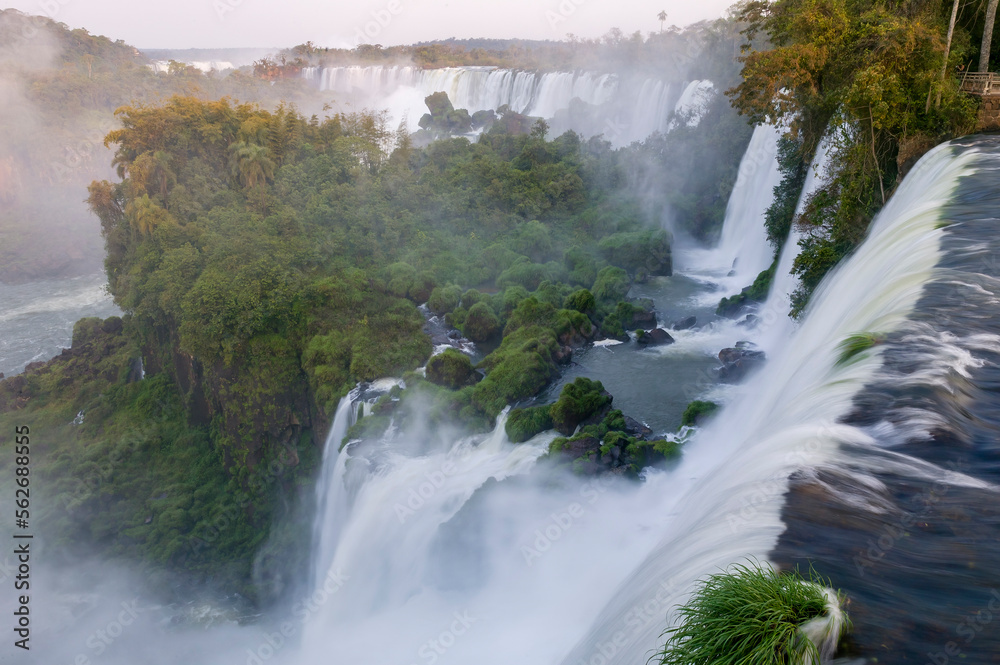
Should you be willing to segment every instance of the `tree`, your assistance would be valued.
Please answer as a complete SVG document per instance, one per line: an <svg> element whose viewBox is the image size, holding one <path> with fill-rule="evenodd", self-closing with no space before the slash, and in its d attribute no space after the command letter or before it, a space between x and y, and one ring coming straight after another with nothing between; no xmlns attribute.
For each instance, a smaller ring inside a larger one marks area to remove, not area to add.
<svg viewBox="0 0 1000 665"><path fill-rule="evenodd" d="M260 198L261 213L265 213L266 205L266 185L268 180L273 177L275 165L268 155L268 151L265 147L240 141L233 144L230 149L234 158L232 169L233 175L238 177L248 191L258 191Z"/></svg>
<svg viewBox="0 0 1000 665"><path fill-rule="evenodd" d="M989 64L991 47L993 30L997 12L998 0L989 0L986 13L986 19L983 36L980 54L980 58L978 72L985 73L989 71Z"/></svg>
<svg viewBox="0 0 1000 665"><path fill-rule="evenodd" d="M657 17L661 24L660 31L662 34L663 30L663 25L667 19L668 14L665 10L658 13Z"/></svg>
<svg viewBox="0 0 1000 665"><path fill-rule="evenodd" d="M946 76L951 47L959 6L959 0L954 0L946 41L946 43L940 75L940 80L943 82ZM933 90L933 86L929 91L925 108L925 114L929 112L931 95ZM937 94L936 106L940 107L941 95L941 91L939 87Z"/></svg>

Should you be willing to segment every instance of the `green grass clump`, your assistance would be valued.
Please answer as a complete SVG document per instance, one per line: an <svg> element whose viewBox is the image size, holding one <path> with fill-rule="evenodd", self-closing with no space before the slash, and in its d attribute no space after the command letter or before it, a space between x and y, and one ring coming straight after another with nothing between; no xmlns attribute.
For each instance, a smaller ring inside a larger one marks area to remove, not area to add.
<svg viewBox="0 0 1000 665"><path fill-rule="evenodd" d="M651 659L661 665L793 665L820 662L820 648L828 658L847 623L839 609L833 611L828 623L835 632L831 640L823 640L819 646L805 634L815 634L815 630L803 631L803 625L827 615L825 584L819 579L806 580L796 573L781 573L767 566L753 562L747 565L734 564L729 571L710 576L679 611L681 622L679 626L666 631L667 639L663 650Z"/></svg>
<svg viewBox="0 0 1000 665"><path fill-rule="evenodd" d="M528 440L541 432L552 428L553 423L550 413L550 405L531 407L520 409L515 409L511 411L505 425L505 432L512 443L520 443Z"/></svg>
<svg viewBox="0 0 1000 665"><path fill-rule="evenodd" d="M884 342L884 335L877 333L858 333L848 336L839 346L839 356L837 361L837 365L843 365L862 352Z"/></svg>
<svg viewBox="0 0 1000 665"><path fill-rule="evenodd" d="M702 422L714 413L720 407L716 402L697 400L689 403L682 415L681 422L681 426L694 426Z"/></svg>

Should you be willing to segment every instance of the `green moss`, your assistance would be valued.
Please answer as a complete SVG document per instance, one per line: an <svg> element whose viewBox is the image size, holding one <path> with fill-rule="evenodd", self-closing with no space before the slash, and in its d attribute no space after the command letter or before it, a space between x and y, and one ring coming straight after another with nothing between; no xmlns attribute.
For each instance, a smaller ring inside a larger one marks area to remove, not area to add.
<svg viewBox="0 0 1000 665"><path fill-rule="evenodd" d="M603 385L600 381L593 381L584 377L578 377L573 382L564 386L559 398L552 406L550 412L554 428L562 434L568 436L572 434L580 422L596 415L612 403L612 397L605 392Z"/></svg>
<svg viewBox="0 0 1000 665"><path fill-rule="evenodd" d="M489 306L484 302L476 302L469 310L462 325L462 330L465 336L475 342L484 342L494 338L501 332L500 322Z"/></svg>
<svg viewBox="0 0 1000 665"><path fill-rule="evenodd" d="M494 418L508 403L534 395L552 380L558 373L556 367L556 354L559 348L554 332L550 329L535 325L520 328L505 336L501 346L483 360L479 366L487 371L485 379L475 386L473 396L474 402L485 413Z"/></svg>
<svg viewBox="0 0 1000 665"><path fill-rule="evenodd" d="M697 400L690 403L682 414L681 421L681 426L692 426L700 424L718 410L719 405L714 402Z"/></svg>
<svg viewBox="0 0 1000 665"><path fill-rule="evenodd" d="M671 254L668 234L662 230L645 230L632 232L622 232L611 235L601 241L599 247L601 254L609 263L622 268L634 275L640 272L650 275L670 275L672 271Z"/></svg>
<svg viewBox="0 0 1000 665"><path fill-rule="evenodd" d="M553 424L549 405L530 407L522 409L515 409L511 411L505 424L505 431L510 441L517 443L526 441L541 432L552 428Z"/></svg>
<svg viewBox="0 0 1000 665"><path fill-rule="evenodd" d="M456 389L469 383L474 373L471 361L467 355L454 349L446 349L444 352L431 358L428 362L426 368L426 376L428 380L437 385L452 389Z"/></svg>

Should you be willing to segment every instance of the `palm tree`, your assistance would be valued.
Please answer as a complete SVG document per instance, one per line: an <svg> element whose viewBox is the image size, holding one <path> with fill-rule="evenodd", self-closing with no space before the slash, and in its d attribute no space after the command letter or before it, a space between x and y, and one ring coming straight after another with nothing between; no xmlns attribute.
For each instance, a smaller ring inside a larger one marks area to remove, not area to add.
<svg viewBox="0 0 1000 665"><path fill-rule="evenodd" d="M998 6L998 0L989 0L987 7L986 20L981 47L979 66L978 71L981 73L988 73L993 30Z"/></svg>
<svg viewBox="0 0 1000 665"><path fill-rule="evenodd" d="M663 33L663 25L667 18L667 12L664 10L662 10L657 17L661 24L660 32Z"/></svg>
<svg viewBox="0 0 1000 665"><path fill-rule="evenodd" d="M233 175L238 177L247 190L259 190L261 207L261 212L265 212L266 204L266 185L268 180L273 178L275 165L270 158L266 147L241 141L233 144L230 148L234 158L232 169Z"/></svg>

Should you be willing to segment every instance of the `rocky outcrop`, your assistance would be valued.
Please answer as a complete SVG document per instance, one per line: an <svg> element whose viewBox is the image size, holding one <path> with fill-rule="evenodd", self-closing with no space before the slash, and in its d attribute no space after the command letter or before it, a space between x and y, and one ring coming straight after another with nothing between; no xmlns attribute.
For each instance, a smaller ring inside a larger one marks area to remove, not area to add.
<svg viewBox="0 0 1000 665"><path fill-rule="evenodd" d="M741 381L753 370L762 365L766 358L766 354L750 343L744 341L737 343L736 347L723 349L718 356L723 365L718 371L720 380L729 383L737 383Z"/></svg>
<svg viewBox="0 0 1000 665"><path fill-rule="evenodd" d="M675 340L663 329L658 328L648 331L641 330L637 332L636 341L640 346L661 346L673 344Z"/></svg>

